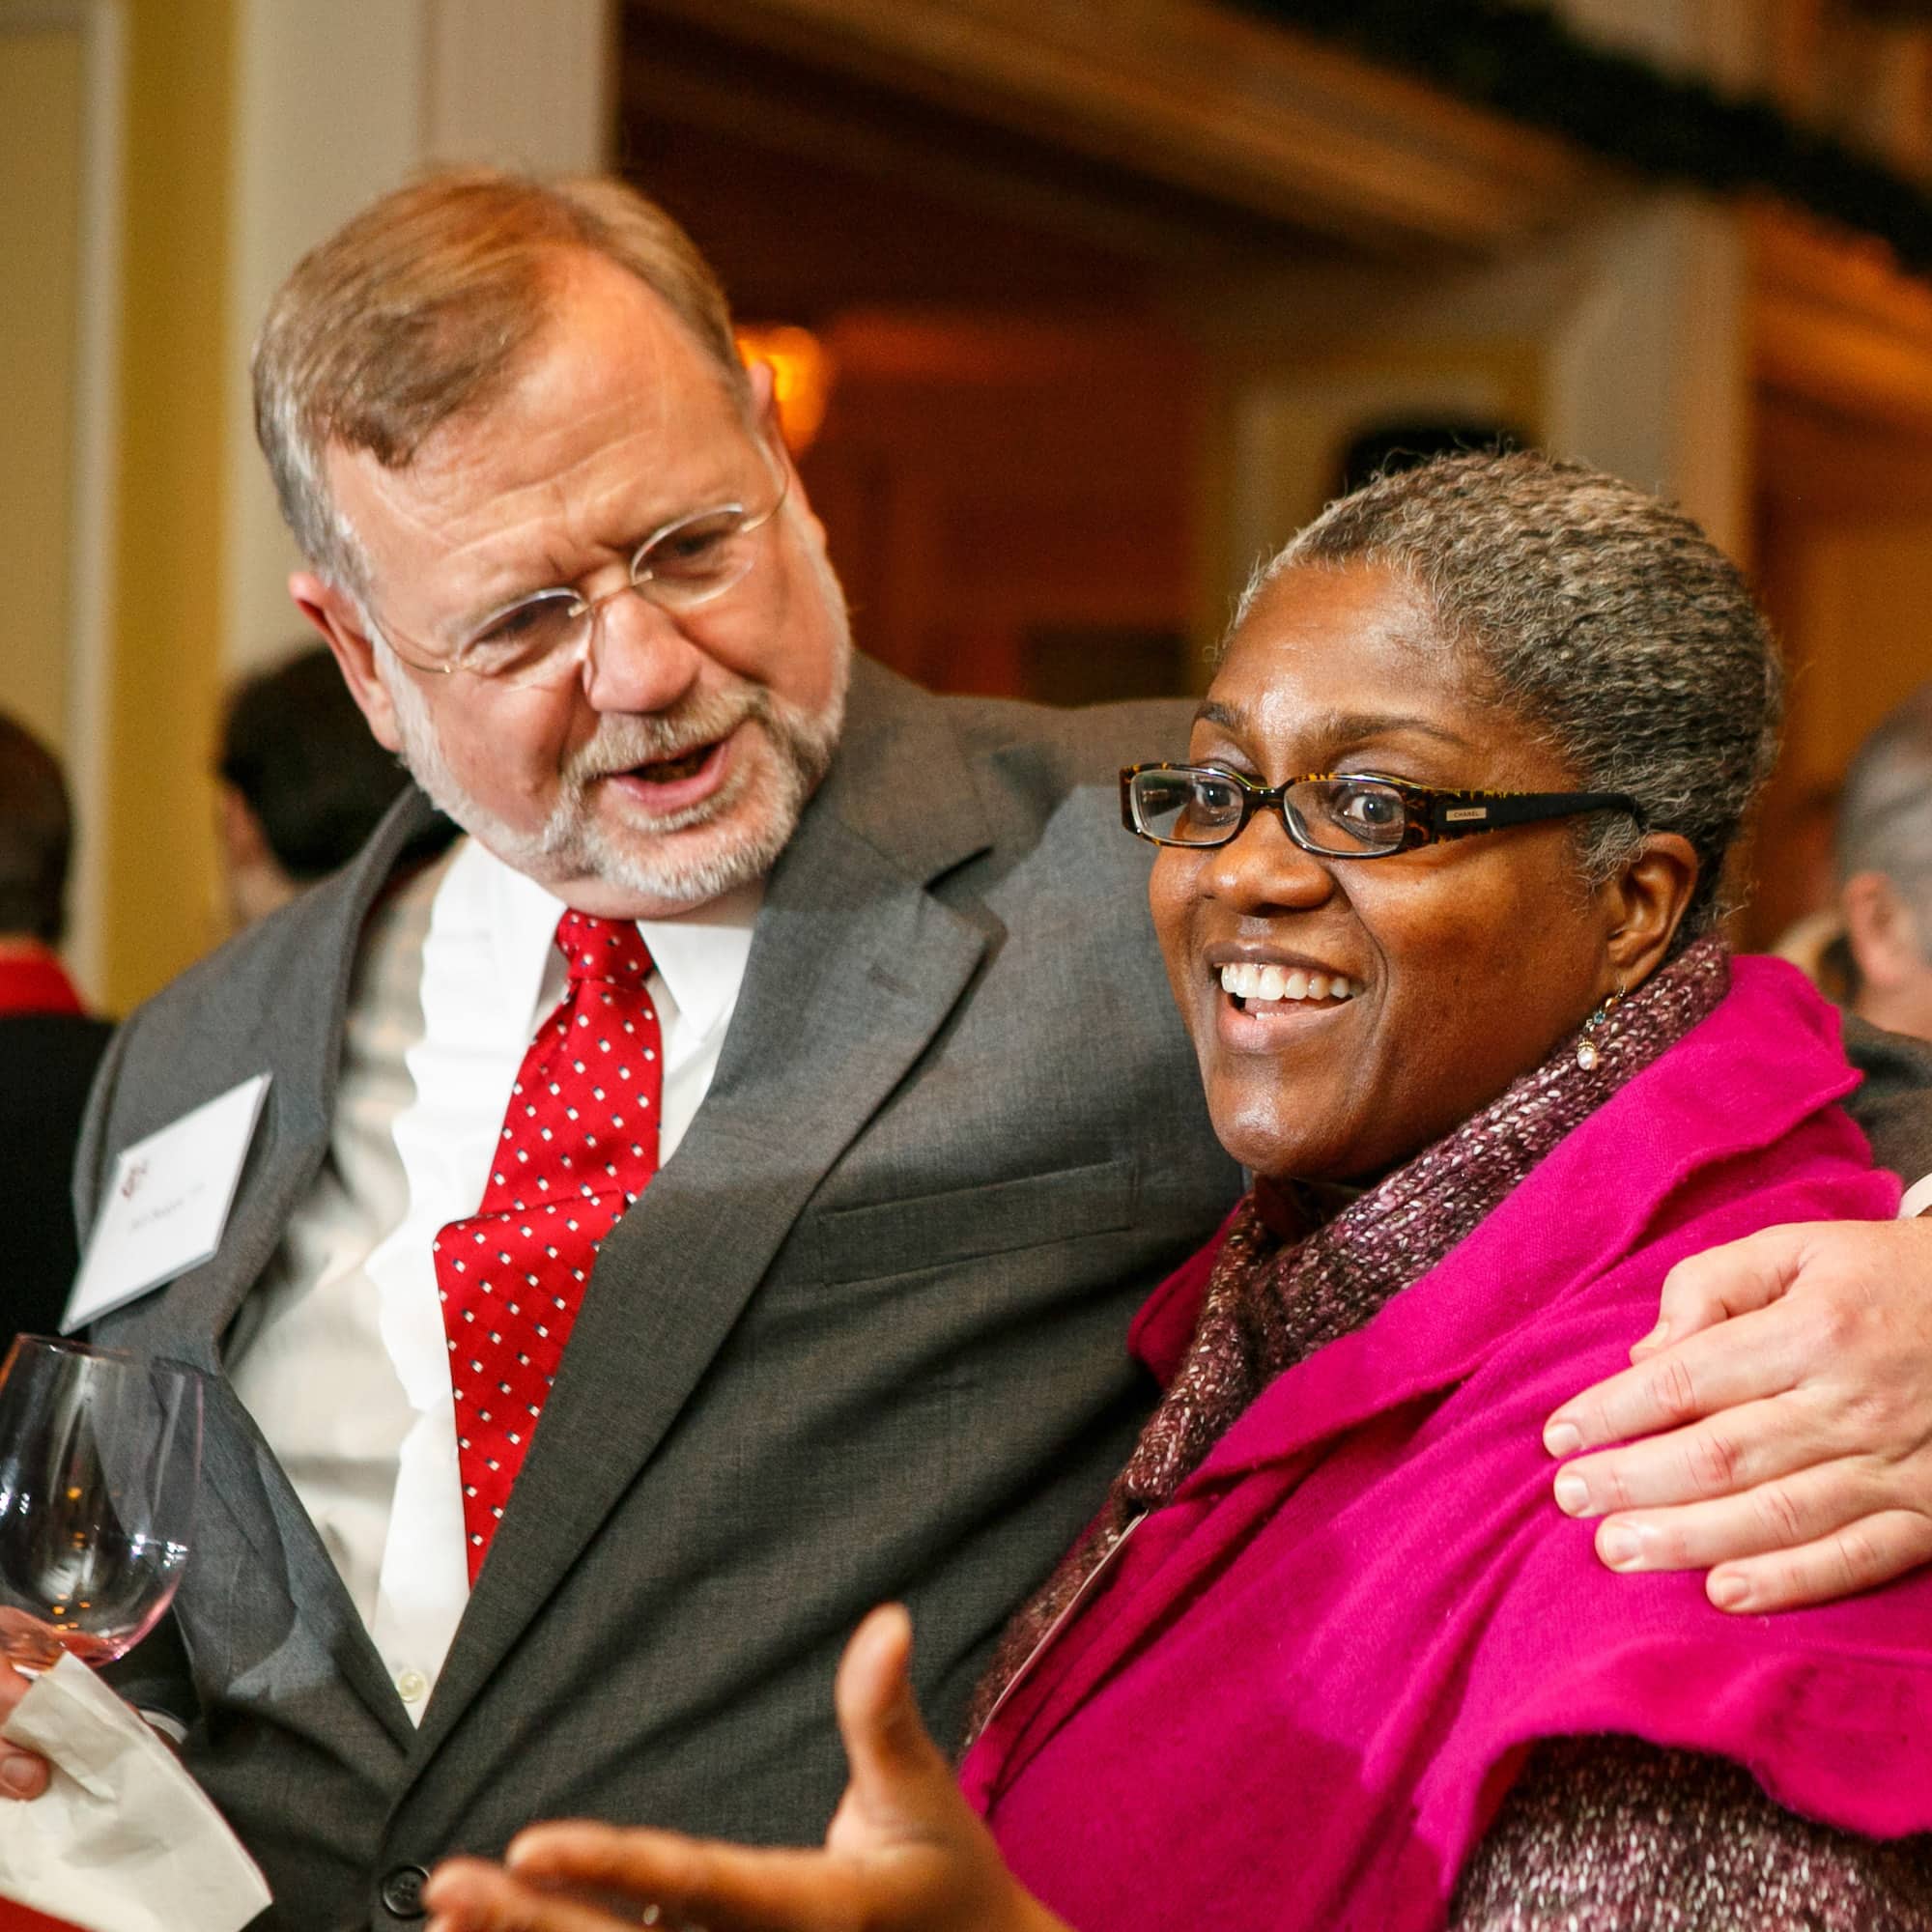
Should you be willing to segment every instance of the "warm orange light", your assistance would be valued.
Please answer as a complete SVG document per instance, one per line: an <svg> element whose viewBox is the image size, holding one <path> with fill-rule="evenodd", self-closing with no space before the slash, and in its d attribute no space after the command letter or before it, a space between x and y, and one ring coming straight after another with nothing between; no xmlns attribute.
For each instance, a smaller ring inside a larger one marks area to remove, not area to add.
<svg viewBox="0 0 1932 1932"><path fill-rule="evenodd" d="M781 430L789 450L796 456L805 452L815 437L823 420L835 373L833 358L818 338L810 331L794 326L741 327L735 333L739 352L747 362L763 361L772 368Z"/></svg>

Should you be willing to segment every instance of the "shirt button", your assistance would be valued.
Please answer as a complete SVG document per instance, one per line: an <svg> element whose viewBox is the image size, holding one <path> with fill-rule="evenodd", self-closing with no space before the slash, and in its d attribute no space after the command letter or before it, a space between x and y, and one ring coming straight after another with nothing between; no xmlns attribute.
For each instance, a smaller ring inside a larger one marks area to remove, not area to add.
<svg viewBox="0 0 1932 1932"><path fill-rule="evenodd" d="M395 1681L396 1690L404 1702L412 1704L421 1701L427 1694L430 1687L425 1674L413 1669L408 1669L399 1674Z"/></svg>
<svg viewBox="0 0 1932 1932"><path fill-rule="evenodd" d="M422 1899L422 1889L429 1877L427 1870L419 1865L403 1864L392 1868L382 1879L380 1889L381 1902L389 1913L400 1918L418 1918L426 1915Z"/></svg>

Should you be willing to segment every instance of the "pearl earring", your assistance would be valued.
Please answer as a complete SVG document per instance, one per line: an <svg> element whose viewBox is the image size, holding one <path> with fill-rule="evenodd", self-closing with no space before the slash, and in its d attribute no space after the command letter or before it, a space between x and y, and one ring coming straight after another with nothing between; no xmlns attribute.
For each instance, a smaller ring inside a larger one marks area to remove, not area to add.
<svg viewBox="0 0 1932 1932"><path fill-rule="evenodd" d="M1594 1037L1606 1022L1610 1014L1625 997L1625 982L1620 979L1615 990L1609 994L1586 1021L1576 1050L1576 1062L1584 1071L1594 1071L1601 1064L1602 1048L1598 1039Z"/></svg>

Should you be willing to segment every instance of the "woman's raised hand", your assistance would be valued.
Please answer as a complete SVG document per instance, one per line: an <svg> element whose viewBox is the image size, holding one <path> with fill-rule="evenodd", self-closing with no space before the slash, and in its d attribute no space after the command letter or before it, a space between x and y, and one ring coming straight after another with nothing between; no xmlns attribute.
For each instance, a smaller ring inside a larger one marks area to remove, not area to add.
<svg viewBox="0 0 1932 1932"><path fill-rule="evenodd" d="M912 1627L902 1607L893 1605L873 1611L850 1639L837 1678L836 1706L849 1765L849 1782L821 1851L752 1849L668 1833L582 1822L539 1825L512 1842L503 1867L465 1859L440 1865L425 1889L432 1932L611 1932L641 1923L724 1932L1068 1932L1009 1874L987 1830L961 1798L948 1763L924 1729L907 1675Z"/></svg>

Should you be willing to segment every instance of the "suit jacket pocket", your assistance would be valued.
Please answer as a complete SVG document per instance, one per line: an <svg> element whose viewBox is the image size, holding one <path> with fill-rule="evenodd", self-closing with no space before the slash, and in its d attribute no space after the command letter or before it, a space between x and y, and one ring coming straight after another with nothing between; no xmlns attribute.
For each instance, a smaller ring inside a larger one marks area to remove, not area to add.
<svg viewBox="0 0 1932 1932"><path fill-rule="evenodd" d="M1134 1159L1124 1156L1071 1168L879 1203L825 1210L816 1217L815 1239L819 1278L833 1283L893 1276L1128 1228L1134 1219L1136 1171Z"/></svg>

